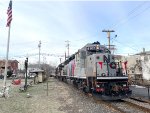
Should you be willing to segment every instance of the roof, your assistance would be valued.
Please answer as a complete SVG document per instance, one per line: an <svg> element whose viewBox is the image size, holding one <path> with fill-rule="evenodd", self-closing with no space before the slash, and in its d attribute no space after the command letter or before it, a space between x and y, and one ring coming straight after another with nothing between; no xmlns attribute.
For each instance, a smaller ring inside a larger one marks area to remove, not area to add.
<svg viewBox="0 0 150 113"><path fill-rule="evenodd" d="M8 60L8 62L15 62L20 63L16 60ZM7 60L3 59L0 59L1 62L5 62Z"/></svg>
<svg viewBox="0 0 150 113"><path fill-rule="evenodd" d="M30 73L42 72L44 72L44 70L38 69L34 70L31 70Z"/></svg>
<svg viewBox="0 0 150 113"><path fill-rule="evenodd" d="M146 52L141 52L134 55L150 55L150 51L144 51Z"/></svg>

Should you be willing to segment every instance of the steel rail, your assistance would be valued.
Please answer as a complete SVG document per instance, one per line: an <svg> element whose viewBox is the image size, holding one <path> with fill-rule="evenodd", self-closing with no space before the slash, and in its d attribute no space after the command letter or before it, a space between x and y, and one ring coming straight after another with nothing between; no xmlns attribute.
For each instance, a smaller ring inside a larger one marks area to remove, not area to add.
<svg viewBox="0 0 150 113"><path fill-rule="evenodd" d="M107 101L102 100L98 100L94 97L93 96L94 101L99 104L103 104L107 106L112 109L121 113L125 113L127 112L123 110L114 105Z"/></svg>
<svg viewBox="0 0 150 113"><path fill-rule="evenodd" d="M130 99L141 102L149 103L150 105L150 101L145 99L141 97L130 97Z"/></svg>
<svg viewBox="0 0 150 113"><path fill-rule="evenodd" d="M127 101L128 100L123 100L125 103L133 107L138 109L147 113L150 113L150 109L137 104Z"/></svg>

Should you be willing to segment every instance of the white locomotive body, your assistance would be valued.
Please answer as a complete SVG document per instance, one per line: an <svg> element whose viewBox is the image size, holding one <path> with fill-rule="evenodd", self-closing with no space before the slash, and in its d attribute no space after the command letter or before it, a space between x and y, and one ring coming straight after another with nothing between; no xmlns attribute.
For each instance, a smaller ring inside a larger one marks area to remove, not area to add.
<svg viewBox="0 0 150 113"><path fill-rule="evenodd" d="M95 42L86 45L82 48L78 50L75 54L71 55L68 59L59 65L56 70L57 77L63 81L67 81L67 79L68 79L72 80L74 85L81 89L85 92L90 92L94 94L95 95L97 95L103 99L111 100L115 100L118 99L125 98L131 95L131 90L129 89L128 82L128 78L127 74L126 67L127 62L116 62L115 59L115 55L111 54L111 53L108 48L102 45L101 46L99 42Z"/></svg>

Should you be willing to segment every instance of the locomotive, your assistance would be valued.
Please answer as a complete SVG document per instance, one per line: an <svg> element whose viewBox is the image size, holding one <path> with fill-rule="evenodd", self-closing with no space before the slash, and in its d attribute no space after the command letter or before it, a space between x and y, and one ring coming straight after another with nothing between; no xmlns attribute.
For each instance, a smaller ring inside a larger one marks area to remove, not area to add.
<svg viewBox="0 0 150 113"><path fill-rule="evenodd" d="M110 51L106 46L102 45L97 41L97 42L87 44L69 57L62 63L57 66L56 71L56 77L61 80L63 81L70 82L80 89L81 89L86 93L91 93L95 96L99 97L104 100L115 100L129 97L132 93L133 92L129 89L127 71L127 62L118 61L116 60L116 56L110 52Z"/></svg>

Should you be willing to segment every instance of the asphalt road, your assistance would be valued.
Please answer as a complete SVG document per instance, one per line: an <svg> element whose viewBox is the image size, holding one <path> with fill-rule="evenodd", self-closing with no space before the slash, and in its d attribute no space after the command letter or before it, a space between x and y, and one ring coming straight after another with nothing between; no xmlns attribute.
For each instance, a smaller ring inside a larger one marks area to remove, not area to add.
<svg viewBox="0 0 150 113"><path fill-rule="evenodd" d="M132 91L132 96L136 96L146 98L146 99L150 98L150 87L149 90L149 95L148 92L148 88L140 86L134 85L135 86L130 86L130 88Z"/></svg>

